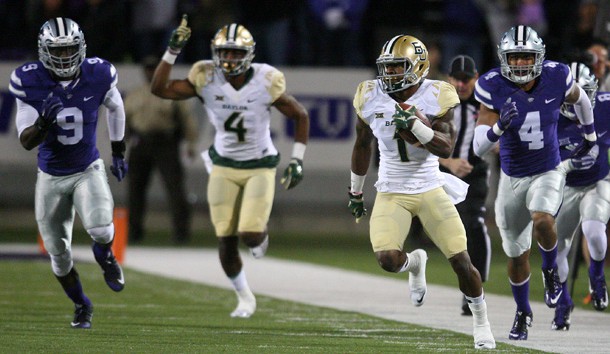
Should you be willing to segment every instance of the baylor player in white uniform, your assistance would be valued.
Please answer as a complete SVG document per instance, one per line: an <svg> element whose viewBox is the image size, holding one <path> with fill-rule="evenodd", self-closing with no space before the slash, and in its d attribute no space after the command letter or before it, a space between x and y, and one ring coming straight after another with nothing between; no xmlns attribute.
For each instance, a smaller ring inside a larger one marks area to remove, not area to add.
<svg viewBox="0 0 610 354"><path fill-rule="evenodd" d="M309 119L306 109L286 92L284 74L270 65L253 63L255 42L247 29L239 24L230 24L219 29L211 43L213 59L200 61L193 65L186 79L169 80L169 75L176 57L191 35L184 15L180 26L172 34L167 52L157 67L151 85L152 92L160 97L170 99L183 99L197 97L202 100L208 116L215 128L214 144L204 154L204 159L212 161L207 193L212 222L219 241L219 256L224 272L231 281L237 294L238 305L230 316L245 318L250 317L256 309L256 300L248 285L238 250L239 239L249 247L254 257L259 258L264 255L268 245L267 225L274 197L276 168L281 158L271 139L270 126L270 106L274 106L286 117L295 121L295 142L290 162L281 181L287 190L298 184L303 178L302 162L308 137Z"/></svg>
<svg viewBox="0 0 610 354"><path fill-rule="evenodd" d="M380 166L376 187L378 192L370 222L370 239L378 262L383 269L390 272L408 272L412 303L417 307L423 304L427 290L425 277L426 251L419 249L407 254L403 250L403 246L411 225L412 218L418 215L427 234L448 259L458 277L460 289L465 295L473 314L475 348L495 349L495 341L490 328L480 274L472 264L467 252L465 230L453 202L465 197L466 186L457 178L439 171L438 157L450 157L455 141L455 129L453 125L453 107L459 104L459 98L453 86L445 82L425 79L430 66L426 46L414 36L399 35L386 42L377 61L379 75L377 81L365 81L360 84L354 98L354 107L359 118L357 124L357 136L352 155L350 201L349 206L357 222L365 213L362 189L370 161L373 137L377 138L380 154ZM419 141L412 145L403 140L399 134L404 130L410 131ZM428 127L415 116L415 110L426 116L433 128ZM412 108L404 110L398 106L399 102L408 104Z"/></svg>

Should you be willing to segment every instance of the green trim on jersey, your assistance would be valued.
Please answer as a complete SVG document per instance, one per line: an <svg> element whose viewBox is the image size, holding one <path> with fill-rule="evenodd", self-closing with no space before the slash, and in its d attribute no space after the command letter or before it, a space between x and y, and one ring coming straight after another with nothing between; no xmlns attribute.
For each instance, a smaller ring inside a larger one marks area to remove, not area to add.
<svg viewBox="0 0 610 354"><path fill-rule="evenodd" d="M216 165L233 168L240 169L272 168L276 168L280 161L280 154L263 157L264 158L242 161L238 161L220 156L213 145L209 149L209 155L214 165Z"/></svg>

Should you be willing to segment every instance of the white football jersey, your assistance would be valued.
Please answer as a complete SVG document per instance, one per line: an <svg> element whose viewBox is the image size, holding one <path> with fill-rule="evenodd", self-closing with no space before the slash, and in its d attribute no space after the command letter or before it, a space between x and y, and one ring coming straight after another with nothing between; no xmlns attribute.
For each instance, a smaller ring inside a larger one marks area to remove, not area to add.
<svg viewBox="0 0 610 354"><path fill-rule="evenodd" d="M444 185L445 181L439 170L438 157L422 147L417 147L408 143L399 137L392 121L392 116L396 110L395 105L398 103L387 94L383 93L377 80L370 80L360 83L354 98L353 104L358 115L364 122L370 126L377 140L380 153L380 165L378 173L378 180L375 185L379 192L414 194L425 192ZM433 121L435 117L444 115L448 110L459 104L459 98L453 86L443 81L433 80L424 80L416 93L405 102L416 107L424 115Z"/></svg>
<svg viewBox="0 0 610 354"><path fill-rule="evenodd" d="M214 148L220 156L238 161L256 160L268 156L277 155L278 151L271 140L270 125L271 114L270 110L272 103L280 97L285 91L285 81L284 74L270 65L254 63L251 66L253 70L252 76L243 87L237 90L227 81L221 71L216 68L211 60L195 62L188 75L188 80L195 86L197 93L204 99L204 107L211 122L215 128Z"/></svg>

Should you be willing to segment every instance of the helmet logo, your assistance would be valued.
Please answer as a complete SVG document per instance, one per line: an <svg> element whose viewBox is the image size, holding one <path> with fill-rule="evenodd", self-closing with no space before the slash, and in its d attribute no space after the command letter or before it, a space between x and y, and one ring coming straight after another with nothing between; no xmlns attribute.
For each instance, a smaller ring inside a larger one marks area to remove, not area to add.
<svg viewBox="0 0 610 354"><path fill-rule="evenodd" d="M420 44L419 42L412 42L412 46L413 44L415 54L418 55L419 59L423 61L426 60L426 52Z"/></svg>

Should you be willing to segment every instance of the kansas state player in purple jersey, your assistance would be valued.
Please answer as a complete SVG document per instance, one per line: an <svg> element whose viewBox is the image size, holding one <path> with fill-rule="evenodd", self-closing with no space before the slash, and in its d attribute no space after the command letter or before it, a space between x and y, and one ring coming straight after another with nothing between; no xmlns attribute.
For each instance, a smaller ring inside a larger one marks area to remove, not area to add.
<svg viewBox="0 0 610 354"><path fill-rule="evenodd" d="M39 61L26 63L12 72L9 87L17 102L16 123L21 144L28 150L38 147L38 172L35 195L36 221L46 249L50 255L53 271L68 297L75 303L74 328L90 328L93 309L92 303L84 293L77 273L74 267L71 250L72 229L76 210L85 228L93 240L93 252L104 273L105 281L112 290L121 291L124 286L123 272L114 257L111 247L114 236L113 213L113 201L103 161L96 146L96 129L98 118L98 110L101 105L106 107L113 162L111 170L120 182L128 171L123 156L125 150L124 137L125 116L122 99L116 86L117 74L114 66L101 58L85 58L86 48L84 36L77 23L67 18L56 18L46 22L41 28L38 39Z"/></svg>
<svg viewBox="0 0 610 354"><path fill-rule="evenodd" d="M557 259L559 276L564 291L555 310L555 315L551 329L560 330L568 330L570 326L570 313L575 307L568 291L567 282L569 269L568 258L573 235L579 231L580 222L591 256L589 275L590 291L594 308L599 311L606 310L608 303L608 297L604 271L604 262L607 248L606 225L610 217L610 182L608 158L608 150L610 143L610 92L597 92L597 79L585 64L573 62L570 67L575 80L587 93L594 108L595 127L598 137L597 144L591 151L599 151L599 157L587 155L581 158L571 158L572 151L583 142L582 129L572 122L577 118L571 106L565 104L561 110L562 116L558 123L558 135L562 162L570 172L567 175L563 204L557 216L558 255Z"/></svg>
<svg viewBox="0 0 610 354"><path fill-rule="evenodd" d="M557 238L554 218L562 202L566 170L560 165L559 144L557 138L557 122L559 118L559 109L564 102L574 104L586 137L574 152L575 157L586 156L595 144L596 136L594 131L591 104L586 94L579 86L574 84L569 68L564 64L544 60L545 46L535 31L529 27L520 25L512 28L504 34L498 46L501 67L492 70L480 77L476 84L475 97L481 104L473 145L476 154L482 157L499 139L501 172L495 208L497 224L503 241L503 249L509 258L508 274L517 308L514 323L508 338L515 340L526 340L533 316L529 302L529 289L530 269L529 258L532 236L537 241L542 257L542 270L546 305L555 308L563 292L558 276L556 260L557 254ZM530 220L534 222L531 233L527 227Z"/></svg>

